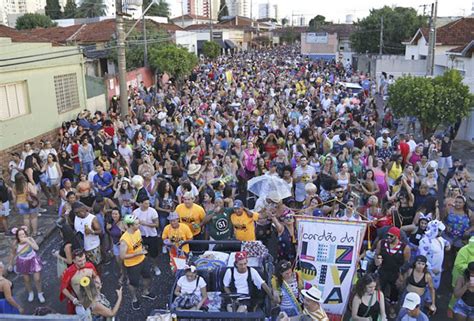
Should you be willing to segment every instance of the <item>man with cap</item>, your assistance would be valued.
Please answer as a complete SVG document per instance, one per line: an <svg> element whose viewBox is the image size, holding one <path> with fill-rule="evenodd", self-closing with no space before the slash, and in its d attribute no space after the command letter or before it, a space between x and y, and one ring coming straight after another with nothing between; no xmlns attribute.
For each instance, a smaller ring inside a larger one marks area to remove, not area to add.
<svg viewBox="0 0 474 321"><path fill-rule="evenodd" d="M420 297L417 293L411 292L406 295L401 309L397 317L396 321L429 321L428 316L422 312L420 307L421 301Z"/></svg>
<svg viewBox="0 0 474 321"><path fill-rule="evenodd" d="M162 238L165 245L171 248L169 252L170 254L170 264L173 270L175 267L173 258L178 257L178 252L177 250L184 241L193 240L193 234L191 230L187 224L179 222L179 215L175 212L171 212L168 217L169 223L164 229L162 234ZM189 253L189 245L185 244L182 248L183 252Z"/></svg>
<svg viewBox="0 0 474 321"><path fill-rule="evenodd" d="M225 273L223 280L224 290L227 293L236 293L250 296L250 300L244 300L240 301L240 305L237 311L238 312L254 311L262 301L263 297L262 288L272 301L274 300L272 289L268 286L257 271L253 268L248 266L247 252L240 251L242 252L236 252L235 256L234 267L229 268Z"/></svg>
<svg viewBox="0 0 474 321"><path fill-rule="evenodd" d="M151 281L150 265L146 259L147 250L143 248L142 236L140 230L140 220L134 215L128 215L123 219L127 229L122 235L120 239L120 257L123 261L129 281L129 288L132 298L132 310L140 310L140 303L137 297L137 293L140 283L140 278L143 278L143 286L142 297L152 300L156 300L157 296L149 290Z"/></svg>
<svg viewBox="0 0 474 321"><path fill-rule="evenodd" d="M234 235L237 240L242 241L256 241L255 227L255 223L259 218L259 214L255 212L251 212L244 208L243 204L241 200L236 200L234 203L234 211L231 215L231 221L234 228Z"/></svg>
<svg viewBox="0 0 474 321"><path fill-rule="evenodd" d="M409 247L400 240L400 229L396 227L392 226L388 231L386 239L382 240L377 243L375 264L378 268L380 284L381 289L389 300L389 315L391 318L395 318L394 306L398 300L399 294L398 290L395 284L401 275L401 268L405 265L410 262L410 258L411 252Z"/></svg>
<svg viewBox="0 0 474 321"><path fill-rule="evenodd" d="M316 286L312 286L309 290L304 289L300 291L303 297L303 303L304 309L302 314L307 315L314 321L330 321L327 315L323 309L320 303L322 300L322 294L320 290Z"/></svg>
<svg viewBox="0 0 474 321"><path fill-rule="evenodd" d="M102 259L101 255L100 244L101 246L100 237L102 233L102 229L98 220L96 216L90 213L86 205L81 202L75 202L72 206L72 210L75 214L74 223L74 230L82 235L84 244L84 249L86 253L87 259L92 262L96 266L100 264Z"/></svg>

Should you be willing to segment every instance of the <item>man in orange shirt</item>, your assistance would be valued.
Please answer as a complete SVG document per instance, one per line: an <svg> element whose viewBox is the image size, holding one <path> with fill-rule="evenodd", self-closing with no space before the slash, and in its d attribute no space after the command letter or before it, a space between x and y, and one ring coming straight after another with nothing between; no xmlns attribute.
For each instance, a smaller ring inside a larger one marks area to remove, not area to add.
<svg viewBox="0 0 474 321"><path fill-rule="evenodd" d="M183 203L178 205L175 210L179 217L179 222L187 225L190 229L193 235L193 240L204 240L204 233L200 233L202 232L201 226L206 215L205 210L199 205L194 203L194 198L191 192L187 192L182 196ZM193 250L199 250L203 247L197 246L191 246Z"/></svg>
<svg viewBox="0 0 474 321"><path fill-rule="evenodd" d="M256 241L255 227L255 223L259 217L258 213L248 211L245 209L241 200L236 200L234 203L234 211L231 215L231 221L234 228L234 234L236 239L242 241Z"/></svg>

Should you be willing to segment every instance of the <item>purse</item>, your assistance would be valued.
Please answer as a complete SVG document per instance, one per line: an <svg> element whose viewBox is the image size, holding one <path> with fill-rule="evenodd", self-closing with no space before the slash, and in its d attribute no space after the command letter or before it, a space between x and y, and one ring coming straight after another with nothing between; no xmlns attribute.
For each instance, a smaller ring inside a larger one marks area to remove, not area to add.
<svg viewBox="0 0 474 321"><path fill-rule="evenodd" d="M193 292L192 293L188 293L182 294L179 296L175 298L174 305L177 308L181 309L185 309L187 310L193 308L193 307L198 305L200 301L199 297L194 293L198 288L200 279L199 275L196 280L196 286Z"/></svg>

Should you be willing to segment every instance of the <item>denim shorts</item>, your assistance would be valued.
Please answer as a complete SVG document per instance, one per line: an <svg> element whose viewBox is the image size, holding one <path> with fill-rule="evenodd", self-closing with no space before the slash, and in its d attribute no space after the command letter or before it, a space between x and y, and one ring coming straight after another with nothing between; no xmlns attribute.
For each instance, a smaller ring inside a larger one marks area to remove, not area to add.
<svg viewBox="0 0 474 321"><path fill-rule="evenodd" d="M27 215L36 213L35 210L36 209L30 209L28 203L18 203L17 205L18 213L22 215Z"/></svg>
<svg viewBox="0 0 474 321"><path fill-rule="evenodd" d="M0 210L0 217L5 217L9 216L10 212L10 206L9 201L5 201L7 202L2 203L3 207L4 208Z"/></svg>
<svg viewBox="0 0 474 321"><path fill-rule="evenodd" d="M456 302L453 309L454 313L459 314L466 317L470 318L474 318L474 307L471 307L468 305L460 298Z"/></svg>

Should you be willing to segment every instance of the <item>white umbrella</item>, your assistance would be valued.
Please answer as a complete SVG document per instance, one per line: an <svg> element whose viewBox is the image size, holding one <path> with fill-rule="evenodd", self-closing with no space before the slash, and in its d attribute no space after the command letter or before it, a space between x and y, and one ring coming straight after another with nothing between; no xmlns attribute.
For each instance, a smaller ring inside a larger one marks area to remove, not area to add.
<svg viewBox="0 0 474 321"><path fill-rule="evenodd" d="M277 199L282 200L288 197L292 196L291 190L288 184L282 179L276 176L272 175L263 175L252 178L248 182L247 189L254 194L262 198L269 196L273 199Z"/></svg>

